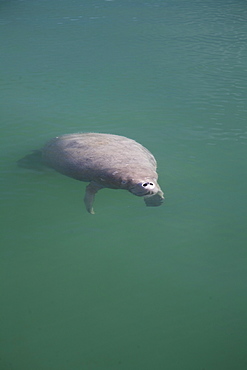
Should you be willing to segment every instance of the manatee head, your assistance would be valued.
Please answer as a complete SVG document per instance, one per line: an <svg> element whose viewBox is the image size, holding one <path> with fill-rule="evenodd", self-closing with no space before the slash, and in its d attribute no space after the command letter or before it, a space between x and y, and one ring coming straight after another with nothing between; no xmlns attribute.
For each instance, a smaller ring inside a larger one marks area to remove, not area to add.
<svg viewBox="0 0 247 370"><path fill-rule="evenodd" d="M153 180L146 179L142 181L134 182L132 181L130 185L129 186L129 190L133 195L144 197L144 200L147 206L158 206L162 204L164 200L164 196L157 182Z"/></svg>

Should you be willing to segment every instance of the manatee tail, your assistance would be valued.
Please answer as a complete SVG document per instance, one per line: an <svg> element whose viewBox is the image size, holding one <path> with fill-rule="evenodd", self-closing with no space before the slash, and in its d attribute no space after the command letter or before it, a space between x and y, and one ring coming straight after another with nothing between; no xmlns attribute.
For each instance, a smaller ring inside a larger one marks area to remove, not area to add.
<svg viewBox="0 0 247 370"><path fill-rule="evenodd" d="M38 170L42 170L44 166L44 164L42 161L42 151L40 150L33 150L32 152L21 159L17 161L17 165L21 167L31 169Z"/></svg>

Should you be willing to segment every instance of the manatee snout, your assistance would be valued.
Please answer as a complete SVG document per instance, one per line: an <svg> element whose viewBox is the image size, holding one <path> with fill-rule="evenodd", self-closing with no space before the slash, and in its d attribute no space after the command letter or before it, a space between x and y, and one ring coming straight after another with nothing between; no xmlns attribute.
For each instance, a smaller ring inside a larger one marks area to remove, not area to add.
<svg viewBox="0 0 247 370"><path fill-rule="evenodd" d="M129 191L135 195L138 196L153 195L157 193L159 189L156 184L155 181L143 181L139 182L136 182L134 185L130 187Z"/></svg>

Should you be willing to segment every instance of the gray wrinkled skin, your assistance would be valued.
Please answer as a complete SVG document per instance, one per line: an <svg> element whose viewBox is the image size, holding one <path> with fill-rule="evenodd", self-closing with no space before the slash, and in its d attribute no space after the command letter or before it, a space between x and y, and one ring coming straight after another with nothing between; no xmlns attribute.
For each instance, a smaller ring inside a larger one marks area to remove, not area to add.
<svg viewBox="0 0 247 370"><path fill-rule="evenodd" d="M57 137L48 142L42 150L42 158L44 163L50 167L63 174L81 181L89 182L86 191L84 201L88 212L93 214L93 204L95 195L101 188L125 189L138 196L144 197L144 200L147 206L157 206L161 205L164 199L163 193L160 188L157 182L158 176L156 170L156 161L153 155L145 148L140 144L133 140L122 136L106 134L92 133L79 133Z"/></svg>

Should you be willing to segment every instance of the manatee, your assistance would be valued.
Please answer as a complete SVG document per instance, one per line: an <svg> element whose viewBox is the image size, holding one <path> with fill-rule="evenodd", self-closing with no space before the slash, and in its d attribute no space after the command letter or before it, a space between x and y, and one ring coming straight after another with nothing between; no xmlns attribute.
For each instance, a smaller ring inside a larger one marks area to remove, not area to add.
<svg viewBox="0 0 247 370"><path fill-rule="evenodd" d="M45 165L52 168L62 174L80 181L90 182L86 189L84 200L87 211L92 214L94 213L93 206L95 195L99 190L104 188L119 189L124 189L139 197L143 197L147 206L160 206L164 199L164 195L157 181L158 177L156 170L157 166L155 158L145 147L133 140L126 137L112 134L92 133L75 133L52 138L41 150L42 161Z"/></svg>

